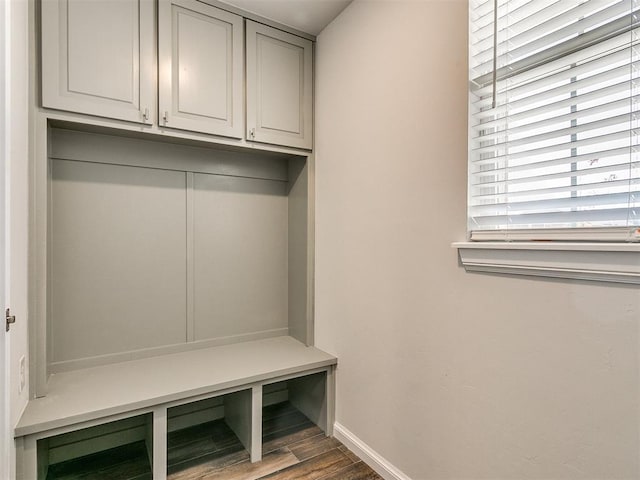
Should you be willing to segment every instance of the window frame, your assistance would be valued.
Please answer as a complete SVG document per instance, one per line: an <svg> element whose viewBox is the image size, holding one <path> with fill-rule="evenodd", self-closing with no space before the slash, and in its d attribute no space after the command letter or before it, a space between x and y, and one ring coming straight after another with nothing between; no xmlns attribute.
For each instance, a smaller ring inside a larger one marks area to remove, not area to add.
<svg viewBox="0 0 640 480"><path fill-rule="evenodd" d="M640 227L582 228L492 230L473 230L469 227L467 215L467 241L453 242L452 247L458 250L460 263L467 271L543 277L640 285ZM571 49L587 48L590 44L583 45L572 41ZM632 28L640 28L636 23ZM618 25L613 30L619 32ZM471 240L472 230L475 236Z"/></svg>
<svg viewBox="0 0 640 480"><path fill-rule="evenodd" d="M559 278L589 281L596 281L640 285L640 244L635 243L583 242L492 242L467 241L453 243L452 247L458 250L460 262L468 272L477 272Z"/></svg>

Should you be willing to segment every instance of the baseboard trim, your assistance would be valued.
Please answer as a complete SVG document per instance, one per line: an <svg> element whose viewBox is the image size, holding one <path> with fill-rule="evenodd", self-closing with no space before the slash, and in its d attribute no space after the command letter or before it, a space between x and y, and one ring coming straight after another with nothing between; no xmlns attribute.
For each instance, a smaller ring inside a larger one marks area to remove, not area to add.
<svg viewBox="0 0 640 480"><path fill-rule="evenodd" d="M386 480L411 480L411 478L394 466L387 460L376 452L354 434L338 422L334 423L334 437L342 443L353 452L375 471Z"/></svg>

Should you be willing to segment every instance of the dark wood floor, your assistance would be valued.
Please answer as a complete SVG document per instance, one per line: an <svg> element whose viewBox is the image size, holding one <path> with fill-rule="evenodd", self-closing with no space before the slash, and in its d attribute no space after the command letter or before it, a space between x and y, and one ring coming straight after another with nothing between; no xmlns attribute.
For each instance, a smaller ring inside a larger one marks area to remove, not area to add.
<svg viewBox="0 0 640 480"><path fill-rule="evenodd" d="M322 431L287 402L266 407L263 414L263 461L252 464L248 453L223 420L207 423L170 433L168 439L168 480L257 480L261 479L282 480L371 480L382 479L343 445L333 438L326 437ZM143 441L135 444L52 466L46 480L99 479L144 480L151 479L151 470Z"/></svg>

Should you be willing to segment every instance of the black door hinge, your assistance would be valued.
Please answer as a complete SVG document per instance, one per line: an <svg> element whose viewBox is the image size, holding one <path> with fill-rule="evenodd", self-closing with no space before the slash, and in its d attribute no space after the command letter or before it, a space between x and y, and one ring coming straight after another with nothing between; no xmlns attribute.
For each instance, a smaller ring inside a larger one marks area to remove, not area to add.
<svg viewBox="0 0 640 480"><path fill-rule="evenodd" d="M12 315L11 316L10 310L8 307L6 310L6 331L8 332L10 329L10 325L15 323L16 319L16 317Z"/></svg>

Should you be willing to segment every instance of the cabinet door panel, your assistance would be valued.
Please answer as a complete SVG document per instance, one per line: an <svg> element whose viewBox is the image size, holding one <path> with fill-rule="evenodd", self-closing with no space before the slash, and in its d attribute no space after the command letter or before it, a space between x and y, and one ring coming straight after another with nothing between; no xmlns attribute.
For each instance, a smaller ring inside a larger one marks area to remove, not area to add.
<svg viewBox="0 0 640 480"><path fill-rule="evenodd" d="M154 66L153 3L149 0L44 0L42 4L42 86L43 106L53 108L143 123L150 123L153 111L154 83Z"/></svg>
<svg viewBox="0 0 640 480"><path fill-rule="evenodd" d="M50 356L52 362L61 362L181 343L185 341L186 306L185 277L186 224L185 173L153 169L62 160L53 160L51 187L52 209L50 329Z"/></svg>
<svg viewBox="0 0 640 480"><path fill-rule="evenodd" d="M308 40L247 20L247 139L256 141L301 148L312 149L312 42Z"/></svg>
<svg viewBox="0 0 640 480"><path fill-rule="evenodd" d="M239 336L287 328L287 296L288 288L287 245L288 215L286 183L278 181L200 174L195 174L194 183L194 326L195 340Z"/></svg>
<svg viewBox="0 0 640 480"><path fill-rule="evenodd" d="M303 76L304 49L298 46L280 41L261 35L258 40L261 50L261 82L259 95L261 99L261 128L300 134L302 129L301 120L302 115L300 110L303 105L301 101L301 83Z"/></svg>
<svg viewBox="0 0 640 480"><path fill-rule="evenodd" d="M238 16L192 0L162 0L159 9L159 50L161 66L160 97L161 125L169 127L240 138L243 130L242 102L243 53L242 18Z"/></svg>
<svg viewBox="0 0 640 480"><path fill-rule="evenodd" d="M228 117L227 107L231 104L230 94L232 90L228 84L229 76L226 69L218 68L218 65L226 65L230 47L227 43L227 39L230 33L230 25L219 22L214 19L204 21L188 14L177 15L178 22L176 48L177 52L176 67L173 72L174 78L174 88L178 102L178 111L202 116L223 119ZM209 48L208 52L201 48L195 49L191 47L198 44L206 44Z"/></svg>
<svg viewBox="0 0 640 480"><path fill-rule="evenodd" d="M139 61L138 13L135 2L106 2L69 1L67 5L68 11L68 87L71 92L118 101L135 105L139 103L138 92L135 86L138 72L134 72L134 67Z"/></svg>

